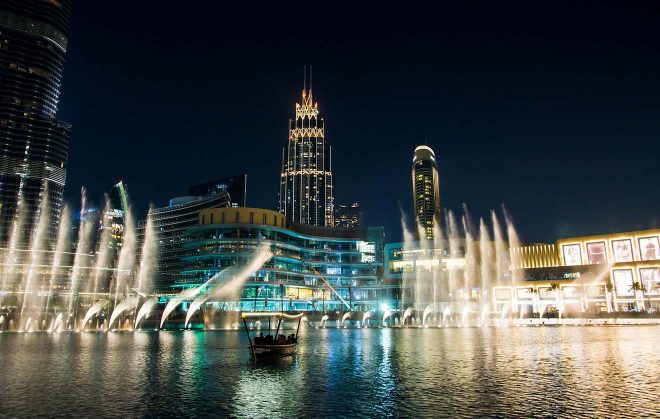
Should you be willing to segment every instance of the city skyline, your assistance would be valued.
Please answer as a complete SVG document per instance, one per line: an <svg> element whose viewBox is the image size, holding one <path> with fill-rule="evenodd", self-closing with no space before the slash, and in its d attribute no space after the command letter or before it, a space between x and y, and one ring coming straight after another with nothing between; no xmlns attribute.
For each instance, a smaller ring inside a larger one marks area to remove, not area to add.
<svg viewBox="0 0 660 419"><path fill-rule="evenodd" d="M399 201L410 218L409 156L415 146L426 143L435 150L444 181L441 186L444 207L459 212L464 201L474 216L488 217L488 210L507 205L524 241L549 241L562 236L657 227L660 197L654 184L658 169L649 150L660 131L652 106L660 88L652 75L655 59L649 46L656 32L642 7L607 4L597 10L597 18L583 23L581 19L595 11L584 5L576 6L573 19L546 12L548 23L539 20L543 9L489 10L484 15L454 5L438 23L417 15L398 18L385 11L381 23L365 19L366 9L345 22L350 29L334 41L317 30L309 40L296 40L295 30L272 32L273 26L264 16L261 29L244 34L229 23L221 30L226 42L209 39L203 25L185 27L174 42L166 41L166 26L179 17L168 6L157 11L156 23L139 26L137 17L149 6L135 4L136 13L120 22L131 30L117 30L116 12L98 13L94 5L82 4L73 10L72 27L77 44L67 58L60 118L73 124L67 200L75 205L81 184L95 190L94 183L125 179L137 211L144 214L149 201L160 207L185 185L244 171L250 176L249 206L277 209L279 159L275 159L286 136L286 123L301 87L300 71L305 64L314 64L315 96L322 102L333 147L334 185L341 202L360 201L368 225L385 225L388 242L400 238ZM214 60L209 54L223 53L228 60L222 68L192 70L185 62L201 56ZM98 51L115 43L124 45L121 54L134 62L129 71ZM111 144L123 155L110 163L99 162L95 141ZM451 22L452 17L475 17L474 23L464 29ZM293 42L301 42L309 53L285 53ZM530 33L536 41L532 46L516 37L516 32ZM337 16L331 13L319 19L319 28L329 25ZM342 53L356 65L347 66L334 63ZM255 153L246 160L245 145L249 142ZM470 34L495 33L488 41ZM250 56L241 52L241 46L256 48ZM104 35L97 27L108 27L114 36ZM310 47L318 42L324 46L322 53ZM604 98L597 104L589 101L591 96ZM91 91L100 101L89 104ZM180 141L187 149L172 151ZM580 156L585 150L592 154L588 160ZM616 18L618 31L608 24ZM555 34L554 27L561 23L562 31ZM97 130L106 119L107 129ZM638 144L622 149L618 144ZM418 40L419 47L407 47Z"/></svg>
<svg viewBox="0 0 660 419"><path fill-rule="evenodd" d="M0 334L2 414L11 417L299 417L656 417L660 332L660 167L657 162L660 25L660 5L606 0L560 4L494 2L377 5L306 4L303 9L274 2L259 6L219 2L95 2L71 0L0 0Z"/></svg>

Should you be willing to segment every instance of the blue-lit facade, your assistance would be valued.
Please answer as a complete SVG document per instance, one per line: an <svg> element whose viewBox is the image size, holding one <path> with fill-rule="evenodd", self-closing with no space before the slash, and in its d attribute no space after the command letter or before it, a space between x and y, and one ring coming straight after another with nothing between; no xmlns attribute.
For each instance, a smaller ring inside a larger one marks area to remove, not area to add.
<svg viewBox="0 0 660 419"><path fill-rule="evenodd" d="M183 277L192 279L185 286L200 285L217 273L228 267L247 264L263 246L267 246L273 255L269 262L252 274L241 290L240 301L227 302L227 309L240 310L367 311L391 303L395 294L394 287L384 286L378 274L382 267L375 241L369 241L370 236L366 230L305 226L296 224L288 225L284 214L268 210L252 208L218 208L200 211L198 225L188 230L187 255L184 259L186 266Z"/></svg>

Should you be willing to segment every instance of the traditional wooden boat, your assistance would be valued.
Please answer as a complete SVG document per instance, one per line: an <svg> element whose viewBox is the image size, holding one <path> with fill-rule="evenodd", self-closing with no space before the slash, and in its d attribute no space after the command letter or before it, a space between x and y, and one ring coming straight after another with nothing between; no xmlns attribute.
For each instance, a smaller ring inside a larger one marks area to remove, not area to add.
<svg viewBox="0 0 660 419"><path fill-rule="evenodd" d="M304 313L293 315L284 313L270 312L249 312L241 314L245 329L250 345L251 356L254 362L265 360L272 360L295 355L298 342L298 334ZM267 336L260 332L260 336L250 336L250 331L247 322L248 318L269 318ZM295 334L291 334L287 336L279 333L284 319L297 319L298 322ZM278 319L275 333L271 335L270 319L274 317Z"/></svg>

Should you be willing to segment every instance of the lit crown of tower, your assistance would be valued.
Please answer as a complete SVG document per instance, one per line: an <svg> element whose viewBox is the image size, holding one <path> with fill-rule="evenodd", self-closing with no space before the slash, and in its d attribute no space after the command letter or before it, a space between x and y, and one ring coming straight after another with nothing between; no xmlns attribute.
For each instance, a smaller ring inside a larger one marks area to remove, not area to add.
<svg viewBox="0 0 660 419"><path fill-rule="evenodd" d="M301 103L297 103L295 109L295 119L290 121L288 144L283 151L282 160L282 168L280 180L280 201L279 210L286 215L288 222L292 222L317 226L333 226L333 205L334 201L331 164L331 148L325 138L324 121L319 116L318 104L313 99L310 67L310 85L307 89L307 70L305 76Z"/></svg>

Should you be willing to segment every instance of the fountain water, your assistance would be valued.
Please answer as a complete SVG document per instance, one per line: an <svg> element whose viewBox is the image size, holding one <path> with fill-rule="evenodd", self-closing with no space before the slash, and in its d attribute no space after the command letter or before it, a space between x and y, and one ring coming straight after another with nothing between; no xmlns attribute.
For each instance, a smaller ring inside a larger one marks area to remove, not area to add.
<svg viewBox="0 0 660 419"><path fill-rule="evenodd" d="M340 324L340 326L343 327L344 323L347 319L351 318L353 314L352 310L351 312L348 312L343 315Z"/></svg>
<svg viewBox="0 0 660 419"><path fill-rule="evenodd" d="M167 303L162 315L159 328L162 328L167 318L179 305L185 301L190 300L194 298L198 295L200 291L210 283L215 280L215 276L214 276L201 286L197 287L193 287L182 291L170 300Z"/></svg>
<svg viewBox="0 0 660 419"><path fill-rule="evenodd" d="M135 265L136 235L132 212L129 207L125 215L125 221L123 243L119 255L115 277L109 291L109 298L112 299L114 306L119 298L120 294L124 294Z"/></svg>
<svg viewBox="0 0 660 419"><path fill-rule="evenodd" d="M108 330L111 330L113 325L115 321L120 315L126 311L136 310L139 302L139 297L135 296L129 296L122 301L116 306L111 315L108 324Z"/></svg>
<svg viewBox="0 0 660 419"><path fill-rule="evenodd" d="M26 219L26 212L24 209L25 204L19 188L19 196L16 203L16 209L12 226L12 228L9 234L9 247L5 254L2 273L2 290L7 289L7 284L13 284L15 280L15 266L17 262L17 253L21 246L23 239L21 236Z"/></svg>
<svg viewBox="0 0 660 419"><path fill-rule="evenodd" d="M87 323L91 318L99 313L110 301L106 299L98 301L91 306L86 313L80 326L80 330L83 330L87 324Z"/></svg>
<svg viewBox="0 0 660 419"><path fill-rule="evenodd" d="M467 207L464 203L464 214L462 218L462 222L465 233L465 254L464 283L463 285L466 293L466 300L472 299L472 295L471 291L474 284L474 280L479 276L478 267L478 258L477 258L475 242L473 237L471 221L467 209Z"/></svg>
<svg viewBox="0 0 660 419"><path fill-rule="evenodd" d="M422 325L426 326L428 316L432 315L434 313L434 309L432 305L428 305L425 309L423 313L422 320Z"/></svg>
<svg viewBox="0 0 660 419"><path fill-rule="evenodd" d="M134 328L138 329L137 328L140 322L143 318L147 318L152 310L158 303L158 297L151 297L145 301L142 305L136 316L135 321Z"/></svg>
<svg viewBox="0 0 660 419"><path fill-rule="evenodd" d="M452 310L450 305L447 305L444 310L443 312L442 319L442 327L446 327L448 325L447 323L447 319L451 314Z"/></svg>
<svg viewBox="0 0 660 419"><path fill-rule="evenodd" d="M462 317L461 319L461 323L462 327L467 327L469 324L469 320L470 308L468 304L466 304L463 309Z"/></svg>
<svg viewBox="0 0 660 419"><path fill-rule="evenodd" d="M85 222L85 215L87 206L86 193L85 188L82 188L81 195L80 228L79 228L76 251L74 258L73 270L71 276L70 294L69 299L66 324L69 325L72 316L75 323L74 303L80 277L87 266L89 247L91 240L91 236L94 230L91 222ZM75 327L73 324L71 327Z"/></svg>
<svg viewBox="0 0 660 419"><path fill-rule="evenodd" d="M20 315L21 320L25 311L26 307L32 303L37 303L37 301L30 301L35 283L37 279L38 273L44 263L44 256L46 253L46 242L50 221L50 215L48 201L48 195L46 190L39 209L38 221L36 229L31 238L30 255L30 264L26 274L24 275L22 289L23 287L23 300Z"/></svg>
<svg viewBox="0 0 660 419"><path fill-rule="evenodd" d="M450 260L456 260L461 257L460 252L460 243L459 239L460 235L459 229L452 211L449 211L447 216L449 251ZM459 275L460 271L457 269L448 269L449 279L449 288L448 292L449 296L449 301L455 301L457 298L456 292L459 282Z"/></svg>
<svg viewBox="0 0 660 419"><path fill-rule="evenodd" d="M61 311L60 313L58 313L52 326L50 330L48 331L52 332L55 332L60 331L60 327L62 326L63 314Z"/></svg>
<svg viewBox="0 0 660 419"><path fill-rule="evenodd" d="M192 302L188 310L185 321L184 327L190 327L190 321L195 312L200 309L200 307L209 299L209 295L203 294L197 296Z"/></svg>
<svg viewBox="0 0 660 419"><path fill-rule="evenodd" d="M323 315L320 322L320 326L323 327L327 322L329 318L329 316L327 315Z"/></svg>
<svg viewBox="0 0 660 419"><path fill-rule="evenodd" d="M481 276L480 291L481 299L481 303L484 304L489 296L488 291L492 284L492 267L493 263L491 241L488 229L482 217L480 220L479 233L480 268Z"/></svg>
<svg viewBox="0 0 660 419"><path fill-rule="evenodd" d="M507 325L505 323L507 316L509 313L509 306L505 304L502 309L501 314L501 325L503 326Z"/></svg>
<svg viewBox="0 0 660 419"><path fill-rule="evenodd" d="M390 317L397 312L393 311L395 310L386 310L383 316L382 323L383 321L383 326L387 326L386 320Z"/></svg>
<svg viewBox="0 0 660 419"><path fill-rule="evenodd" d="M482 327L487 326L487 322L489 313L490 313L489 309L490 307L489 303L485 303L482 308L481 317L481 322L480 326Z"/></svg>
<svg viewBox="0 0 660 419"><path fill-rule="evenodd" d="M213 284L210 288L207 293L197 296L189 308L184 325L188 324L192 316L207 300L211 299L216 300L230 297L238 291L247 278L262 267L273 256L269 249L264 247L259 251L245 267L239 269L234 267L221 271L212 278L209 283Z"/></svg>
<svg viewBox="0 0 660 419"><path fill-rule="evenodd" d="M369 319L375 315L375 311L373 310L369 310L363 314L362 321L362 326L364 327L368 327L367 322Z"/></svg>
<svg viewBox="0 0 660 419"><path fill-rule="evenodd" d="M109 244L112 233L110 226L106 225L105 214L109 213L109 201L106 194L103 212L101 213L100 226L100 238L94 266L94 280L93 285L91 281L88 284L89 291L93 292L94 297L99 293L99 287L104 285L105 279L109 271L109 259L110 253ZM82 327L84 327L85 323L84 321Z"/></svg>
<svg viewBox="0 0 660 419"><path fill-rule="evenodd" d="M156 261L158 250L157 238L152 219L150 216L147 221L145 229L145 236L143 245L141 250L141 257L139 267L137 290L138 295L146 291L150 291L155 271Z"/></svg>
<svg viewBox="0 0 660 419"><path fill-rule="evenodd" d="M70 222L71 213L69 207L65 205L60 216L60 221L54 255L53 262L51 266L49 278L48 293L45 309L45 313L48 314L51 305L51 301L54 287L55 286L62 263L62 259L70 244L70 240L71 220Z"/></svg>
<svg viewBox="0 0 660 419"><path fill-rule="evenodd" d="M406 324L407 319L411 317L414 311L414 308L412 307L408 307L404 312L401 322L402 326L405 326Z"/></svg>
<svg viewBox="0 0 660 419"><path fill-rule="evenodd" d="M404 307L410 304L414 304L417 300L417 287L416 278L412 278L405 268L402 275L401 305ZM408 230L406 220L405 214L401 208L401 220L404 243L404 251L409 252L414 250L414 235Z"/></svg>

